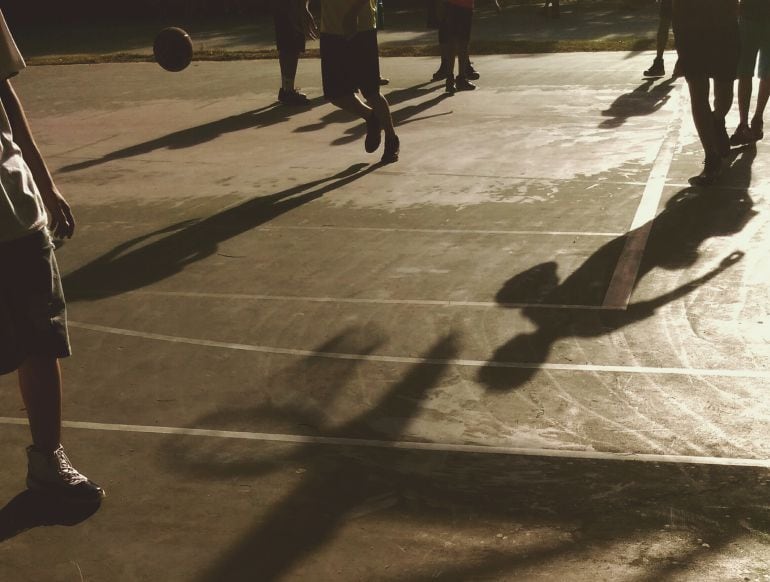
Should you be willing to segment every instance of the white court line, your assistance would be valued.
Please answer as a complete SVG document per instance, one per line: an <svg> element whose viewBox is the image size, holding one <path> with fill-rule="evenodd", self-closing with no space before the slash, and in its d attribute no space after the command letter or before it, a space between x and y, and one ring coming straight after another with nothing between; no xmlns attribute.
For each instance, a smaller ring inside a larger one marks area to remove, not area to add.
<svg viewBox="0 0 770 582"><path fill-rule="evenodd" d="M668 126L654 163L638 208L603 302L603 306L621 309L628 307L636 283L642 258L646 247L653 220L656 215L677 146L682 122L681 107L678 107L678 112ZM677 103L681 103L681 94L684 89L680 89Z"/></svg>
<svg viewBox="0 0 770 582"><path fill-rule="evenodd" d="M454 307L494 308L509 309L527 309L532 308L599 311L617 310L617 308L600 306L534 303L505 303L443 300L395 299L378 299L296 296L291 296L259 294L166 291L136 290L123 293L121 295L144 295L157 296L235 300L298 301L302 302L317 303L363 304L374 305L396 305ZM112 292L107 288L95 289L101 292Z"/></svg>
<svg viewBox="0 0 770 582"><path fill-rule="evenodd" d="M213 438L314 445L372 448L396 450L440 452L537 457L548 458L610 461L633 461L637 462L770 468L770 460L742 458L656 454L612 453L584 450L566 450L443 443L398 441L265 433L121 424L63 421L62 425L67 428L86 430ZM20 418L0 417L0 425L27 425L27 420Z"/></svg>
<svg viewBox="0 0 770 582"><path fill-rule="evenodd" d="M71 327L102 333L180 344L269 354L344 360L405 364L474 367L485 367L503 369L525 369L597 373L614 373L683 376L770 379L770 370L754 369L733 370L729 369L703 369L664 367L576 364L506 362L480 360L406 357L377 355L368 355L307 350L225 342L168 335L117 328L74 321L69 321Z"/></svg>
<svg viewBox="0 0 770 582"><path fill-rule="evenodd" d="M299 230L314 231L337 230L371 232L437 234L456 234L463 235L467 234L531 236L578 236L614 238L626 234L619 232L543 231L519 230L495 230L473 229L444 229L410 228L364 227L340 226L331 225L325 226L291 226L272 225L260 227L256 230L268 231L273 230Z"/></svg>

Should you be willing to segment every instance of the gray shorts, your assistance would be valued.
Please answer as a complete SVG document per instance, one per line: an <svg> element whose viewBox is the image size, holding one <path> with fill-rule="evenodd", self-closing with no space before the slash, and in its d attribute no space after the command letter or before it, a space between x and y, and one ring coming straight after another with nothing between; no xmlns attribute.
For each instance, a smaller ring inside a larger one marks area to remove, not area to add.
<svg viewBox="0 0 770 582"><path fill-rule="evenodd" d="M36 231L20 239L0 243L0 375L14 371L30 356L49 356L53 358L67 357L71 354L66 321L66 309L59 272L54 253L53 245L47 232Z"/></svg>

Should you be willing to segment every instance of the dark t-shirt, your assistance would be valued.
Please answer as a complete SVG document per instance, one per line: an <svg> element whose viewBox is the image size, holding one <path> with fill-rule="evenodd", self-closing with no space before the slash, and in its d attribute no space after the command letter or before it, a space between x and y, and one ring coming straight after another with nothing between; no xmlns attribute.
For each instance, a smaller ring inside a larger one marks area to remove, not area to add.
<svg viewBox="0 0 770 582"><path fill-rule="evenodd" d="M742 19L770 22L770 0L741 0L740 11L740 15Z"/></svg>
<svg viewBox="0 0 770 582"><path fill-rule="evenodd" d="M673 5L672 21L675 29L711 29L729 26L737 20L738 12L738 0L674 0Z"/></svg>

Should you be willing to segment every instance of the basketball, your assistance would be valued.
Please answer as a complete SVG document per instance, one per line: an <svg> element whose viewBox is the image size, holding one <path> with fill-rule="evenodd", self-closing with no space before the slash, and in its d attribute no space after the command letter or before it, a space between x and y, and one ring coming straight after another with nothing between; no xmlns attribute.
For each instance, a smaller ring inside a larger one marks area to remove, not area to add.
<svg viewBox="0 0 770 582"><path fill-rule="evenodd" d="M187 32L180 28L176 27L169 27L160 31L154 40L153 51L156 62L164 69L168 71L175 72L181 71L189 65L192 59L193 53L193 47L191 39Z"/></svg>

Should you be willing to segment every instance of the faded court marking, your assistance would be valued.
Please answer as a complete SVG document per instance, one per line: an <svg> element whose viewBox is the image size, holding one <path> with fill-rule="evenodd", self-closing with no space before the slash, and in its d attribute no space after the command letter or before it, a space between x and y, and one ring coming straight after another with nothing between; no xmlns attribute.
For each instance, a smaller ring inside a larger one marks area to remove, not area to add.
<svg viewBox="0 0 770 582"><path fill-rule="evenodd" d="M770 468L770 460L760 459L658 454L612 453L584 450L565 450L442 443L398 441L265 433L121 424L63 421L63 427L74 429L115 432L200 437L295 444L372 448L397 450L538 457L549 458L611 461L629 461L654 463L755 467ZM0 417L0 424L27 426L27 420L20 418Z"/></svg>

